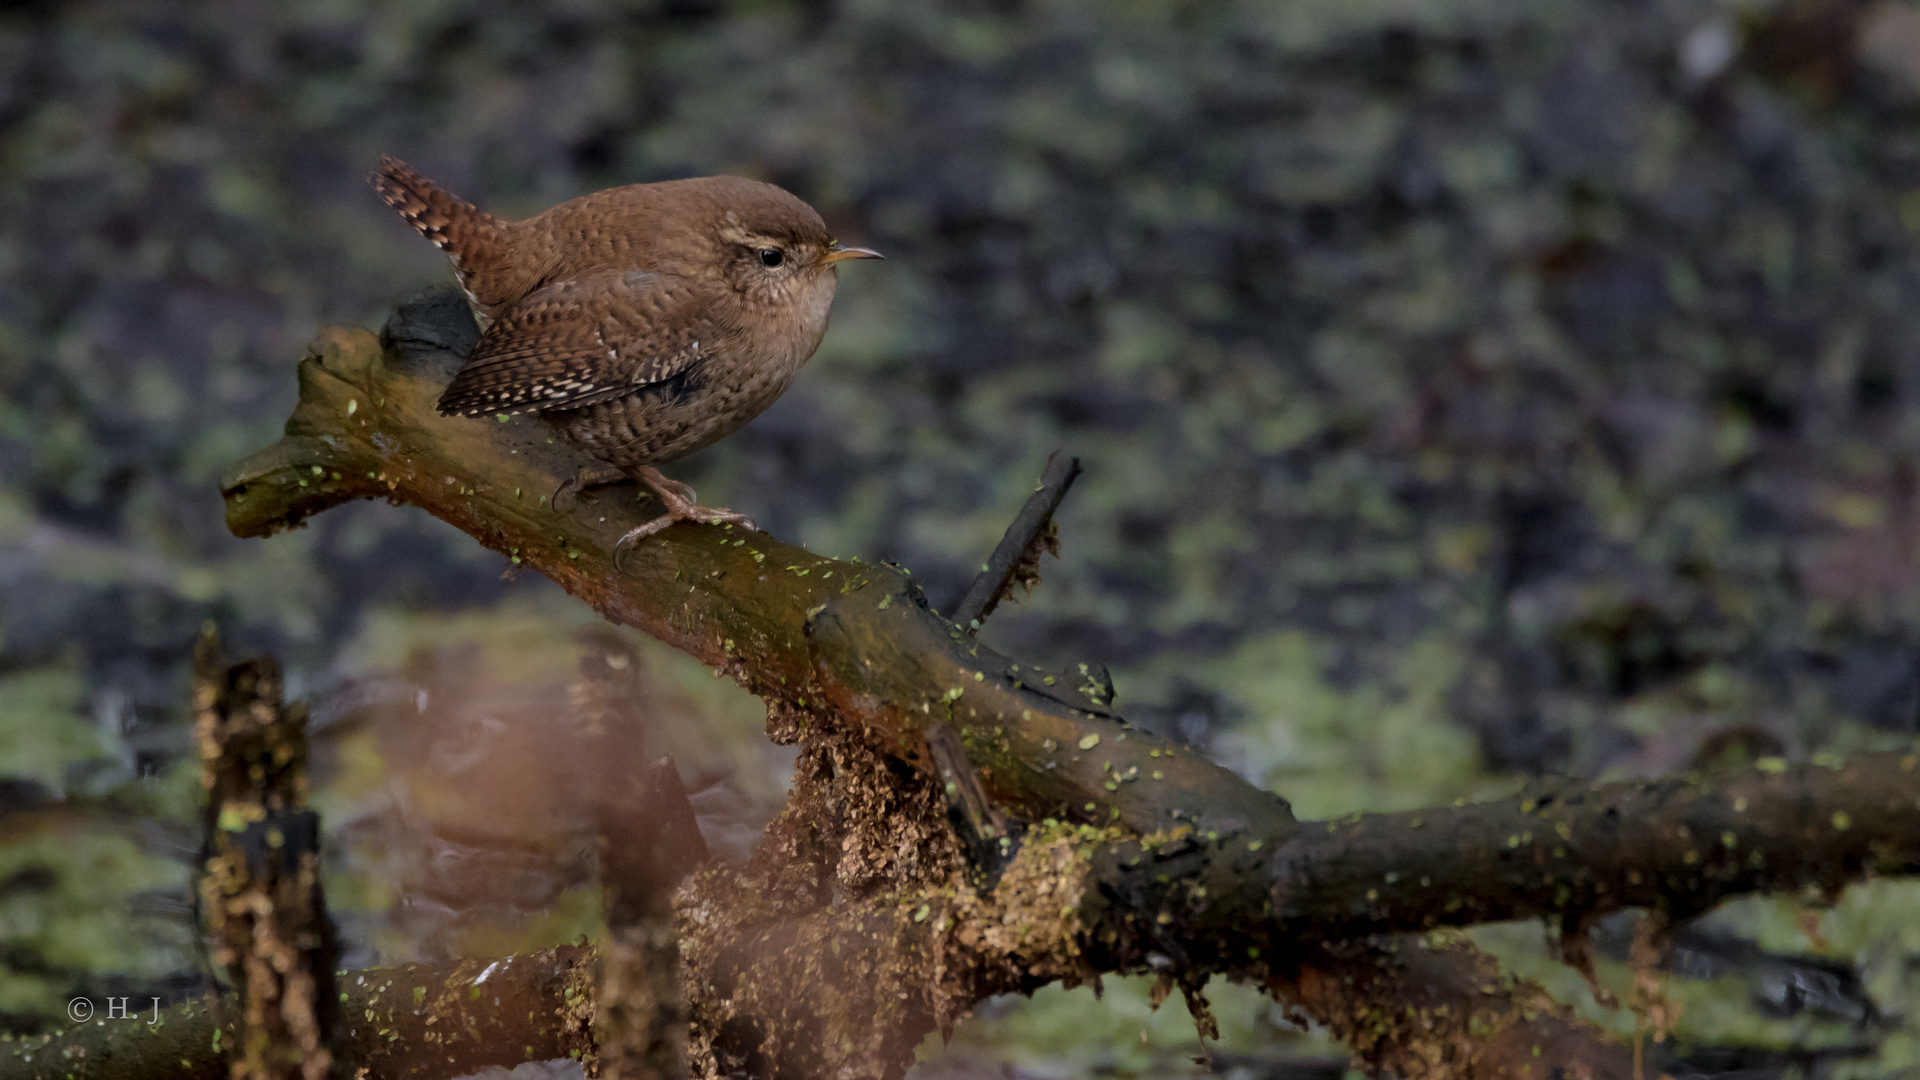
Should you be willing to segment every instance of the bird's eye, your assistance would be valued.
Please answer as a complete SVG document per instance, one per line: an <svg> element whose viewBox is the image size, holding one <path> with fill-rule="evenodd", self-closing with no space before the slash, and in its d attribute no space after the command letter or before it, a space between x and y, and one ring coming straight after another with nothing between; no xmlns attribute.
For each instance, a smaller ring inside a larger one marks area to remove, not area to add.
<svg viewBox="0 0 1920 1080"><path fill-rule="evenodd" d="M760 249L758 253L760 260L765 267L776 268L782 265L784 261L784 254L780 249L774 248Z"/></svg>

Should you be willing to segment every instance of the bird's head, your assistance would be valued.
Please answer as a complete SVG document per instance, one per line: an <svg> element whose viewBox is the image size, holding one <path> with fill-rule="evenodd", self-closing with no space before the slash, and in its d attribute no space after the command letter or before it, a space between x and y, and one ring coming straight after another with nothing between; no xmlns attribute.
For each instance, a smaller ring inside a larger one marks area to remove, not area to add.
<svg viewBox="0 0 1920 1080"><path fill-rule="evenodd" d="M850 259L884 258L877 251L840 244L832 237L818 213L805 202L776 186L737 178L715 178L730 181L721 193L712 237L725 280L746 297L764 303L807 303L823 292L830 298L836 263Z"/></svg>

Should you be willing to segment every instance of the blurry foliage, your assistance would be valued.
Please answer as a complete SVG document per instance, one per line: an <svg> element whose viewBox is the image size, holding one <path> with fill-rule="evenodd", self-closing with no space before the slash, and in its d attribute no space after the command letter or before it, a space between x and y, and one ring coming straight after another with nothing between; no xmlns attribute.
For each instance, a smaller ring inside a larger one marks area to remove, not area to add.
<svg viewBox="0 0 1920 1080"><path fill-rule="evenodd" d="M37 815L14 815L0 853L0 956L6 961L7 976L0 980L0 1022L29 1029L40 1018L64 1017L69 998L82 993L130 995L146 989L172 997L172 975L192 969L190 938L174 909L184 905L185 873L179 863L142 850L133 838L77 816L51 810Z"/></svg>
<svg viewBox="0 0 1920 1080"><path fill-rule="evenodd" d="M101 751L97 730L76 721L84 696L82 682L77 671L51 666L0 677L0 762L4 762L7 775L14 780L36 781L52 792L64 791L67 765L92 759Z"/></svg>
<svg viewBox="0 0 1920 1080"><path fill-rule="evenodd" d="M9 7L0 30L0 815L84 793L180 831L190 792L177 783L187 643L208 617L240 648L276 651L333 731L334 786L318 797L341 841L333 888L366 953L500 944L564 893L552 933L574 933L589 885L562 866L569 825L530 810L517 839L546 898L451 937L391 928L407 876L375 856L434 828L392 824L435 739L557 720L585 613L435 521L378 505L349 506L265 544L227 537L213 478L233 458L270 440L294 401L293 359L321 323L377 323L394 299L446 276L445 264L369 195L361 175L389 151L493 210L518 216L603 185L727 171L781 182L818 206L838 233L891 256L843 275L833 331L795 390L749 428L674 473L817 550L904 562L942 606L955 598L1056 445L1089 466L1060 516L1065 558L1034 596L996 615L989 637L1036 663L1107 662L1129 717L1207 746L1316 815L1484 796L1535 773L1652 774L1741 755L1810 753L1909 740L1920 725L1920 8L1894 0L1500 4L1471 0L933 3L742 0L251 4L99 1ZM740 805L763 805L779 785L747 701L646 651L660 729L688 767L736 774ZM1875 886L1848 944L1885 1015L1911 1014L1912 909ZM1 939L0 1009L28 1024L55 1016L10 941ZM142 979L171 967L132 945L82 966ZM400 718L436 686L466 694L424 733ZM1079 993L1050 995L1020 1039L1088 1009ZM1695 1034L1777 1045L1799 1031L1756 1021ZM1754 902L1721 917L1763 936L1776 908ZM89 897L103 911L145 878L104 876ZM1883 1042L1884 1070L1920 1046L1901 1028Z"/></svg>

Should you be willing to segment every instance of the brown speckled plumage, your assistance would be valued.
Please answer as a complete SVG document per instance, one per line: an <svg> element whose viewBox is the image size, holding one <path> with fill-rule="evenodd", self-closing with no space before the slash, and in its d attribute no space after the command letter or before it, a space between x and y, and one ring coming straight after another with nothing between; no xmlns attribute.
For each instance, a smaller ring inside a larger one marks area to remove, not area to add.
<svg viewBox="0 0 1920 1080"><path fill-rule="evenodd" d="M442 414L468 416L539 412L613 468L650 486L668 507L668 514L629 535L632 540L679 520L747 522L739 514L695 506L690 489L661 477L656 468L730 434L781 396L826 331L838 260L876 254L835 244L813 208L773 184L722 176L613 188L575 199L525 221L506 222L452 196L398 160L384 157L372 180L382 197L447 256L483 330L481 340L438 402Z"/></svg>

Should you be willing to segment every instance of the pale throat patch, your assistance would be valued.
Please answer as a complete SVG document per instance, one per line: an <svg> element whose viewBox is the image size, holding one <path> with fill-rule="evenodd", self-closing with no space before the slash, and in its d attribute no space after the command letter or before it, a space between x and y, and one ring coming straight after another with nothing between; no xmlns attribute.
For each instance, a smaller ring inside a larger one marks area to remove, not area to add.
<svg viewBox="0 0 1920 1080"><path fill-rule="evenodd" d="M802 300L804 316L809 326L823 328L827 321L836 289L836 281L832 275L828 273L823 280L806 289Z"/></svg>

